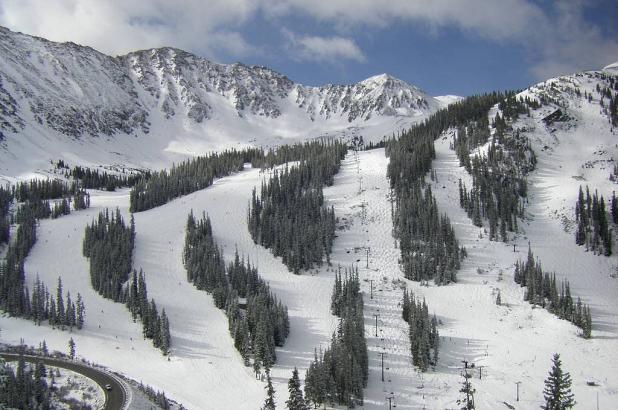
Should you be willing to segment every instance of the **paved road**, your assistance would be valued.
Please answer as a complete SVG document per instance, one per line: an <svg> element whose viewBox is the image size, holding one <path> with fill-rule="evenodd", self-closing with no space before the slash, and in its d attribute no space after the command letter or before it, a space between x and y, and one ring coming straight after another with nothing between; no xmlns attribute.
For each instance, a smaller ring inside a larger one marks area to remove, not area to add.
<svg viewBox="0 0 618 410"><path fill-rule="evenodd" d="M115 378L104 372L77 362L70 362L53 358L25 355L23 359L27 362L34 363L40 361L47 365L54 366L71 370L81 374L93 380L102 388L105 393L105 410L121 410L127 398L123 386ZM18 361L19 354L6 353L0 353L0 356L7 361ZM108 383L113 388L109 391L104 388Z"/></svg>

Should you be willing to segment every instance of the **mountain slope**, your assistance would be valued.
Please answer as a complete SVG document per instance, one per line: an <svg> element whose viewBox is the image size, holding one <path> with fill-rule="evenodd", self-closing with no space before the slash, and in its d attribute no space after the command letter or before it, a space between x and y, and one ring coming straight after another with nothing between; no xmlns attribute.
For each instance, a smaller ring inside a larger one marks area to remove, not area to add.
<svg viewBox="0 0 618 410"><path fill-rule="evenodd" d="M428 95L418 88L385 74L373 77L353 85L329 85L322 87L309 87L295 83L283 75L264 67L218 64L175 48L165 48L137 51L118 57L107 56L91 48L69 43L56 43L0 28L0 132L2 167L0 174L14 176L48 168L49 161L60 159L89 166L121 164L134 167L162 168L183 157L219 149L247 145L270 145L316 137L361 136L375 140L404 128L425 117L452 100L439 100Z"/></svg>

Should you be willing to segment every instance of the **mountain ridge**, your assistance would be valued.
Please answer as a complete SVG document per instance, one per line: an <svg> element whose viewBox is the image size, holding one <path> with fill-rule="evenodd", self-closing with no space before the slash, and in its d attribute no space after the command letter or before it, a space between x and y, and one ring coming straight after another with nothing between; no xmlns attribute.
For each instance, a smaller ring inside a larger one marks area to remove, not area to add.
<svg viewBox="0 0 618 410"><path fill-rule="evenodd" d="M365 140L378 140L422 120L448 103L432 97L417 87L387 74L376 75L354 84L341 85L305 86L268 67L217 63L173 47L139 50L115 57L101 53L90 47L71 43L59 43L13 31L0 26L0 138L7 167L0 166L0 173L7 175L40 169L47 161L62 158L85 165L122 163L151 168L163 168L184 157L198 155L210 151L248 145L269 146L315 138L331 138L363 136ZM11 156L18 157L25 148L46 159L23 164L11 160ZM75 143L92 147L75 155Z"/></svg>

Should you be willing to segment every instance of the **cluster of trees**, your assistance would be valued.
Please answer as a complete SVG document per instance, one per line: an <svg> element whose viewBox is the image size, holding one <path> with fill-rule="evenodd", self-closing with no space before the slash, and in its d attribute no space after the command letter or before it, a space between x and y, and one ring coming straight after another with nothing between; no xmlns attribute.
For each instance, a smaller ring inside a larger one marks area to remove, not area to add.
<svg viewBox="0 0 618 410"><path fill-rule="evenodd" d="M351 408L363 404L363 388L367 386L368 370L368 358L364 327L363 302L358 275L354 270L349 270L344 277L337 275L332 296L331 311L340 318L338 329L332 337L330 346L324 351L316 352L314 359L306 373L305 382L305 397L308 402L313 402L316 407L324 403L345 405Z"/></svg>
<svg viewBox="0 0 618 410"><path fill-rule="evenodd" d="M535 168L536 157L530 146L529 139L518 130L513 132L508 122L516 118L520 113L529 112L530 106L538 107L540 103L530 99L517 99L513 93L507 93L499 105L502 113L497 113L492 124L495 130L486 154L471 155L474 149L488 142L490 134L487 116L466 122L458 127L453 144L461 165L472 175L473 185L470 191L460 180L459 187L460 205L466 212L476 226L483 227L483 220L488 220L490 240L508 241L507 231L512 232L517 231L517 218L523 216L525 200L527 196L527 184L526 175Z"/></svg>
<svg viewBox="0 0 618 410"><path fill-rule="evenodd" d="M323 152L325 145L328 146L328 141L314 140L307 142L290 145L285 145L270 149L266 152L261 149L256 149L248 152L252 166L256 168L269 168L290 162L298 161L302 162L310 160ZM341 142L336 142L337 149L343 148Z"/></svg>
<svg viewBox="0 0 618 410"><path fill-rule="evenodd" d="M427 304L424 299L421 301L416 299L413 293L404 289L402 305L403 308L402 313L403 318L409 325L409 335L411 347L412 363L416 366L423 372L427 371L430 366L436 366L438 361L439 351L439 334L437 328L437 319L434 315L430 317Z"/></svg>
<svg viewBox="0 0 618 410"><path fill-rule="evenodd" d="M434 141L447 129L467 124L485 117L489 108L503 99L503 95L499 93L492 93L481 96L472 96L438 111L423 123L415 125L396 140L391 140L386 143L386 153L390 159L387 172L391 187L394 192L396 206L393 217L394 235L400 242L401 260L405 276L413 280L424 280L433 279L439 284L445 284L455 280L455 275L461 260L465 255L465 250L459 247L447 216L441 216L430 190L423 190L425 174L431 170L431 162L435 157Z"/></svg>
<svg viewBox="0 0 618 410"><path fill-rule="evenodd" d="M596 253L608 256L612 255L612 239L611 228L609 222L609 216L606 210L606 203L602 195L600 197L596 191L591 197L588 186L587 185L585 195L580 185L580 187L575 209L577 225L575 236L576 245L585 245L587 250L591 250ZM614 193L611 202L611 218L614 223L618 222L618 203Z"/></svg>
<svg viewBox="0 0 618 410"><path fill-rule="evenodd" d="M302 161L313 156L316 150L322 151L325 143L318 141L282 146L265 151L260 148L249 148L242 150L228 150L184 161L168 170L161 171L157 173L147 174L142 177L128 177L127 184L133 187L130 194L130 212L138 212L150 209L164 204L175 198L203 189L211 185L214 179L223 177L242 170L245 163L251 163L253 167L271 167L292 161ZM104 176L96 177L92 179L106 180Z"/></svg>
<svg viewBox="0 0 618 410"><path fill-rule="evenodd" d="M609 118L612 125L617 127L618 123L618 82L613 76L603 77L608 82L608 86L601 87L597 83L596 90L600 95L600 104L605 110ZM604 98L607 98L609 102L608 103L606 109L605 107ZM612 89L617 92L612 93Z"/></svg>
<svg viewBox="0 0 618 410"><path fill-rule="evenodd" d="M187 279L199 289L211 293L216 306L221 309L225 309L229 324L229 329L234 341L235 346L243 358L245 365L249 366L253 356L253 368L257 375L263 367L268 372L276 360L275 346L283 346L289 333L289 321L287 308L272 293L268 285L259 275L256 268L244 260L236 253L234 260L226 267L222 253L214 239L210 219L204 215L197 222L192 212L188 216L183 259L187 274Z"/></svg>
<svg viewBox="0 0 618 410"><path fill-rule="evenodd" d="M460 248L453 228L448 217L440 212L430 186L426 185L423 189L421 180L409 186L404 187L396 197L396 206L393 218L396 236L400 240L401 263L405 277L411 280L420 281L433 279L436 284L443 285L456 281L456 272L460 267L461 260L466 256L465 248Z"/></svg>
<svg viewBox="0 0 618 410"><path fill-rule="evenodd" d="M147 210L164 204L175 198L192 193L210 186L215 178L219 178L242 170L245 162L250 162L251 158L259 151L254 149L241 150L243 151L232 150L211 154L207 156L191 159L174 166L170 169L151 174L149 178L137 179L130 193L130 212L138 212Z"/></svg>
<svg viewBox="0 0 618 410"><path fill-rule="evenodd" d="M118 208L111 215L108 209L99 213L98 218L86 226L83 244L83 255L89 259L91 283L94 290L104 297L117 302L121 301L123 284L128 280L132 265L132 257L135 235L135 223L132 215L130 226L126 226Z"/></svg>
<svg viewBox="0 0 618 410"><path fill-rule="evenodd" d="M522 286L526 286L525 300L532 304L541 306L560 318L570 321L582 330L582 336L587 339L591 337L592 322L590 308L582 303L579 297L576 303L571 295L569 282L565 280L562 281L559 291L555 275L543 271L540 262L534 258L533 253L529 247L527 259L525 262L519 261L515 264L514 281Z"/></svg>
<svg viewBox="0 0 618 410"><path fill-rule="evenodd" d="M83 253L89 260L91 283L93 287L101 296L126 305L133 315L134 321L138 316L142 322L144 338L152 339L154 346L158 348L165 354L169 353L171 342L169 327L169 320L163 309L160 315L154 299L148 300L146 281L142 271L138 274L133 270L132 276L132 256L135 238L135 224L133 215L131 215L130 225L126 226L118 208L114 212L110 213L108 209L99 213L98 217L91 224L86 226L83 244ZM128 285L124 286L130 278Z"/></svg>
<svg viewBox="0 0 618 410"><path fill-rule="evenodd" d="M87 209L90 205L90 196L85 190L78 188L66 188L71 193L65 193L63 197L50 199L43 198L35 191L29 190L25 200L17 209L15 213L14 221L18 223L22 222L25 213L30 213L37 219L45 219L50 218L55 219L61 216L70 214L72 206L74 210ZM62 186L69 187L65 183L59 182Z"/></svg>
<svg viewBox="0 0 618 410"><path fill-rule="evenodd" d="M72 327L82 328L83 320L83 305L80 295L76 306L68 297L67 306L54 306L54 300L41 282L37 278L31 297L30 292L25 283L24 263L26 258L36 241L37 219L58 216L69 212L67 199L61 195L69 195L72 191L76 196L84 193L79 190L74 191L66 184L59 181L51 180L41 181L33 180L17 184L12 190L0 188L0 242L8 242L9 236L10 221L8 211L13 198L25 201L17 208L14 219L18 224L15 240L9 245L4 262L0 262L0 309L11 315L30 319L40 324L42 320L48 320L51 326ZM63 199L55 204L53 212L49 204L49 199L54 199L58 197ZM82 314L78 321L78 313ZM64 298L60 294L60 301Z"/></svg>
<svg viewBox="0 0 618 410"><path fill-rule="evenodd" d="M2 408L17 409L29 409L50 410L56 408L53 404L51 389L46 380L47 370L42 362L38 362L34 365L26 364L23 355L20 355L16 369L6 363L0 359L0 395L0 405Z"/></svg>
<svg viewBox="0 0 618 410"><path fill-rule="evenodd" d="M530 109L537 109L541 107L541 102L527 96L518 98L515 91L506 91L502 100L498 104L499 109L507 120L514 120L518 118L520 114L526 114L530 117Z"/></svg>
<svg viewBox="0 0 618 410"><path fill-rule="evenodd" d="M141 381L137 388L142 392L156 405L163 410L168 410L173 408L170 403L166 396L164 391L160 391L156 390L156 392L150 385L144 385ZM184 408L181 404L178 410L184 410Z"/></svg>
<svg viewBox="0 0 618 410"><path fill-rule="evenodd" d="M29 298L27 287L25 285L25 279L24 264L26 258L36 241L36 218L30 213L25 213L22 221L19 225L14 240L9 244L5 259L4 261L0 262L0 309L12 316L25 317L30 317Z"/></svg>
<svg viewBox="0 0 618 410"><path fill-rule="evenodd" d="M75 180L79 181L82 188L91 189L104 189L108 191L115 191L116 188L127 187L133 187L140 179L148 179L150 175L149 170L141 173L126 175L117 175L108 173L104 171L94 170L88 168L84 168L79 166L75 166L70 171L66 173L66 177L71 177Z"/></svg>
<svg viewBox="0 0 618 410"><path fill-rule="evenodd" d="M50 293L44 283L37 278L33 287L30 305L30 317L38 326L46 319L51 326L57 326L64 330L65 328L74 329L72 328L82 329L84 322L85 312L85 308L82 297L78 292L76 302L73 302L69 291L66 294L66 304L63 294L62 282L60 276L58 279L55 299Z"/></svg>
<svg viewBox="0 0 618 410"><path fill-rule="evenodd" d="M80 189L76 183L67 184L66 182L55 179L48 179L44 180L34 179L29 181L17 183L14 187L14 197L19 202L59 199L75 195Z"/></svg>
<svg viewBox="0 0 618 410"><path fill-rule="evenodd" d="M270 249L275 256L281 256L283 262L289 270L297 274L302 270L311 268L322 263L324 258L328 261L335 235L336 219L333 208L325 207L322 189L323 185L332 185L334 176L338 172L341 160L345 157L348 148L341 142L325 143L315 143L302 145L300 164L285 168L280 172L275 171L267 183L262 186L259 198L254 187L248 211L248 228L254 242Z"/></svg>
<svg viewBox="0 0 618 410"><path fill-rule="evenodd" d="M13 200L13 196L11 191L8 187L6 188L0 186L0 245L8 243L10 234L10 227L11 223L10 221L9 214L10 206Z"/></svg>
<svg viewBox="0 0 618 410"><path fill-rule="evenodd" d="M144 337L152 340L154 346L160 349L163 354L168 354L171 344L171 339L169 327L169 320L164 309L159 313L154 299L148 300L147 286L144 274L142 270L138 274L134 269L131 276L130 283L125 287L122 299L131 313L135 321L138 317L142 323Z"/></svg>

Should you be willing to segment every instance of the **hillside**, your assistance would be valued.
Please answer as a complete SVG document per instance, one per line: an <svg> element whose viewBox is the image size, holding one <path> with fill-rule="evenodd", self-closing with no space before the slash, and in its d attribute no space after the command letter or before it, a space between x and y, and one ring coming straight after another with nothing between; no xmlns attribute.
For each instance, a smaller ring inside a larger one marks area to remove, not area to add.
<svg viewBox="0 0 618 410"><path fill-rule="evenodd" d="M214 180L210 186L134 215L136 231L132 267L145 270L149 295L169 316L172 345L167 357L143 337L142 326L123 305L101 297L90 285L88 260L81 254L85 228L104 208L116 209L129 220L129 189L91 190L91 207L54 219L39 219L36 230L37 239L24 264L27 285L39 278L52 290L59 276L72 295L81 294L87 309L84 329L68 331L6 315L0 316L0 342L36 346L44 339L50 349L66 351L69 337L75 339L78 355L160 390L189 409L254 409L264 402L266 383L257 377L236 348L225 309L217 309L213 295L197 290L188 280L183 258L188 213L207 214L212 221L212 233L226 261L232 261L236 252L254 264L272 292L289 310L290 335L276 350L277 359L271 371L278 409L288 400L288 379L296 366L302 382L316 352L323 352L340 329L339 319L331 313L331 295L339 268L356 267L359 273L369 370L362 409L384 409L392 399L399 409L461 408L462 363L475 364L470 370L477 408L538 408L543 402L543 380L547 377L552 354L559 353L571 378L578 409L612 408L618 397L618 222L609 224L615 251L607 256L574 242L578 224L576 204L580 186L604 196L608 209L618 178L615 108L618 85L617 63L600 70L580 73L541 82L483 111L479 120L442 129L431 142L434 156L427 162L430 170L418 176L431 188L437 209L448 218L459 244L467 250L455 281L439 286L432 281L406 280L401 260L402 240L394 238L395 191L387 175L389 148L347 153L330 186L323 188L324 202L338 217L330 262L295 276L281 259L253 240L246 225L253 188L263 186L275 171L244 165L240 171ZM2 30L2 53L3 133L2 172L8 180L22 179L50 168L49 160L61 157L73 164L160 168L176 158L230 146L283 143L307 136L354 134L396 129L426 116L455 97L431 98L399 80L383 74L350 86L304 87L266 68L215 64L175 49L146 50L112 58L80 46L54 43ZM497 165L483 174L509 187L515 177L526 180L526 195L517 199L517 228L492 237L491 216L474 219L461 205L459 180L472 190L475 172L460 162L459 138L470 131L477 143L465 146L467 156L491 157ZM592 338L582 338L582 329L537 304L525 300L527 290L514 281L516 260L525 260L530 246L544 270L570 282L570 292L591 308ZM410 328L401 315L404 287L425 302L439 325L440 360L423 372L411 363ZM301 166L292 160L278 170ZM404 162L406 170L419 164Z"/></svg>
<svg viewBox="0 0 618 410"><path fill-rule="evenodd" d="M428 95L418 88L385 74L372 77L356 84L309 87L294 82L285 76L267 68L240 64L218 64L175 48L164 48L138 51L117 57L107 56L91 48L69 43L56 43L0 28L0 174L9 177L38 170L47 171L49 161L61 159L73 165L106 166L159 169L185 158L213 151L243 146L270 146L319 137L344 137L363 136L366 141L377 140L406 128L453 100L452 95L440 100Z"/></svg>

